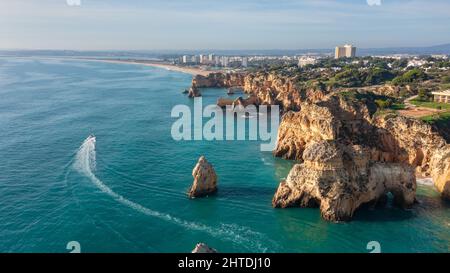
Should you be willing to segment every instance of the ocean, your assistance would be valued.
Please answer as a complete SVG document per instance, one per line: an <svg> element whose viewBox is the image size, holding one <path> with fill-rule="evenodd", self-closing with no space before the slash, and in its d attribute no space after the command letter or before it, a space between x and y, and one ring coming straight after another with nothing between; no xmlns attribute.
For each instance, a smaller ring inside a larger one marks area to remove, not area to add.
<svg viewBox="0 0 450 273"><path fill-rule="evenodd" d="M450 204L442 199L431 184L419 185L417 195L419 202L411 211L390 207L375 210L363 209L357 211L352 222L332 223L321 220L319 209L273 209L271 199L280 181L286 177L294 162L272 157L271 152L260 152L260 141L174 141L171 136L171 126L175 120L170 113L175 105L193 105L192 100L180 93L190 85L191 75L148 66L50 58L24 58L0 57L0 252L68 252L67 243L77 241L81 252L190 252L198 242L203 242L221 252L369 252L368 242L378 241L382 252L448 252L450 248ZM185 194L192 182L192 170L201 154L205 156L217 171L219 190L215 196L191 200ZM219 96L226 96L225 89L206 89L202 91L203 105L214 104ZM96 142L87 137L95 133Z"/></svg>

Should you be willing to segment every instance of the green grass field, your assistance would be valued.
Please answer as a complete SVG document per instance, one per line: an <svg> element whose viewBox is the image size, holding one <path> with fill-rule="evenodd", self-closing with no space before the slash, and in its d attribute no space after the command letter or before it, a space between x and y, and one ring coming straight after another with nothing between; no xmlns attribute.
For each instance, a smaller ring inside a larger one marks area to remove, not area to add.
<svg viewBox="0 0 450 273"><path fill-rule="evenodd" d="M448 112L446 112L438 114L434 114L429 116L423 117L421 119L426 122L432 124L439 124L443 125L450 126L450 111Z"/></svg>
<svg viewBox="0 0 450 273"><path fill-rule="evenodd" d="M444 109L450 110L450 104L444 103L440 103L428 101L412 100L411 99L411 104L413 104L417 106L436 109L441 109L446 110Z"/></svg>

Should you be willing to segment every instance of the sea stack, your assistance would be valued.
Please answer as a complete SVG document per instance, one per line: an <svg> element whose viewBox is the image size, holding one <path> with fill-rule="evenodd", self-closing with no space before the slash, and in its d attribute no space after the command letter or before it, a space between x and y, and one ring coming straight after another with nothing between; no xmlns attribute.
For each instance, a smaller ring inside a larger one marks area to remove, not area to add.
<svg viewBox="0 0 450 273"><path fill-rule="evenodd" d="M217 250L213 248L210 247L204 243L198 243L192 251L192 253L217 253Z"/></svg>
<svg viewBox="0 0 450 273"><path fill-rule="evenodd" d="M188 91L188 96L189 98L200 97L201 95L200 91L196 86L192 86Z"/></svg>
<svg viewBox="0 0 450 273"><path fill-rule="evenodd" d="M192 174L194 179L193 183L188 193L189 198L203 197L208 195L213 194L217 191L217 176L213 167L206 159L204 156L201 156L193 170Z"/></svg>

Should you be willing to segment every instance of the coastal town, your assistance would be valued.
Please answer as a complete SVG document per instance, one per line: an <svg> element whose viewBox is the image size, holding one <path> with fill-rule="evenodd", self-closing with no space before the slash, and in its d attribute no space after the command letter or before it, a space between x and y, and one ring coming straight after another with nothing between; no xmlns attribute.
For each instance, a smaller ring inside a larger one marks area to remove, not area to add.
<svg viewBox="0 0 450 273"><path fill-rule="evenodd" d="M185 55L179 54L164 56L156 60L138 59L114 59L109 61L127 62L150 65L197 75L207 76L211 73L242 74L266 72L265 73L279 74L291 78L295 85L301 89L315 86L325 90L345 91L369 91L387 96L376 101L384 111L393 111L409 117L421 118L435 124L449 123L450 117L449 111L450 95L450 63L449 56L444 54L430 54L426 55L412 54L360 55L356 46L346 44L324 53L308 53L297 55L219 55L208 53L193 55Z"/></svg>

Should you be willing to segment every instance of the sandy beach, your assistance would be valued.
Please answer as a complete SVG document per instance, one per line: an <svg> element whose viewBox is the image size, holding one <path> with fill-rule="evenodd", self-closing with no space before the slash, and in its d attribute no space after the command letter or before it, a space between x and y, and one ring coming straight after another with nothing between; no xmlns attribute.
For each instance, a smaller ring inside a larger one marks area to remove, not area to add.
<svg viewBox="0 0 450 273"><path fill-rule="evenodd" d="M132 64L148 66L163 68L169 70L176 71L193 75L201 75L206 76L213 72L220 72L219 70L215 71L200 69L202 68L190 67L184 67L171 64L160 63L148 61L130 60L120 60L96 59L88 59L91 61L98 61L112 63L119 63Z"/></svg>

